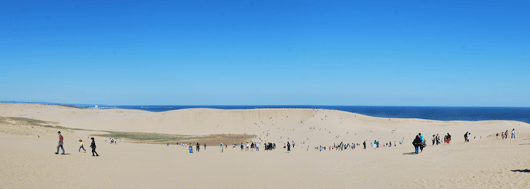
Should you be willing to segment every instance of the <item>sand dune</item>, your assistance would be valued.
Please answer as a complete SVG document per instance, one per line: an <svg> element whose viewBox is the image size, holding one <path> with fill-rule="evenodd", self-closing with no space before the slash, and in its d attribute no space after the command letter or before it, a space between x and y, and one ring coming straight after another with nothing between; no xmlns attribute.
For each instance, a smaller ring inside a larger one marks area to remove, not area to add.
<svg viewBox="0 0 530 189"><path fill-rule="evenodd" d="M198 153L189 154L186 147L144 144L121 143L115 146L104 142L105 138L97 138L98 151L102 156L94 158L87 153L77 153L78 139L84 139L87 150L90 131L72 131L65 133L65 148L70 155L54 155L57 140L56 129L7 124L0 124L0 188L94 188L254 188L428 188L523 188L529 185L530 173L524 171L530 168L530 124L513 121L438 121L414 119L399 119L377 118L345 112L329 110L287 109L226 110L204 109L190 109L165 112L150 112L135 110L111 109L80 109L67 107L32 104L0 104L0 116L28 118L45 121L64 127L85 129L136 132L150 132L193 135L226 134L255 134L257 142L273 142L281 146L288 140L299 145L288 154L281 147L274 151L244 152L230 148L221 153L219 146L210 146ZM334 143L361 143L365 140L385 142L404 141L403 145L392 147L319 152L313 149L316 145L330 146ZM434 133L452 133L453 141L451 145L428 146L421 155L409 155L413 150L411 143L413 138L420 131L429 140ZM516 128L518 139L496 140L495 133ZM463 135L467 131L472 133L471 143L464 143Z"/></svg>

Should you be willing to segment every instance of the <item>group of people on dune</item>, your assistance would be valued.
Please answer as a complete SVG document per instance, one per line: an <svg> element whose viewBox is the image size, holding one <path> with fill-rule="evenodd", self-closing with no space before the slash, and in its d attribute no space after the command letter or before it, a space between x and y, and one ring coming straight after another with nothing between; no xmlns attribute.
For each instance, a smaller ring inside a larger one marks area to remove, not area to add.
<svg viewBox="0 0 530 189"><path fill-rule="evenodd" d="M423 152L423 148L427 146L426 141L424 137L421 133L418 133L412 143L415 149L415 154L417 154ZM450 144L451 140L451 136L448 132L447 135L444 136L443 141L440 141L441 139L439 135L440 134L433 135L432 138L432 145L438 145L442 142L447 143L445 144Z"/></svg>
<svg viewBox="0 0 530 189"><path fill-rule="evenodd" d="M418 133L412 143L415 149L415 154L421 153L426 145L425 140L421 133ZM448 132L444 137L442 142L441 140L439 134L433 135L432 138L432 145L439 145L441 142L448 144L450 144L451 140L451 136ZM507 139L508 137L508 130L504 131L500 132L502 133L496 133L496 137L498 140L499 135L501 135L502 139ZM465 143L469 143L471 138L471 133L467 131L464 135L464 139ZM511 134L511 138L515 138L515 129L512 129ZM476 135L474 138L476 139Z"/></svg>
<svg viewBox="0 0 530 189"><path fill-rule="evenodd" d="M58 131L59 140L57 148L57 152L55 153L56 155L59 154L59 150L61 149L62 151L61 155L65 155L66 154L64 148L64 138L60 131ZM91 137L92 142L91 143L90 147L92 148L92 156L99 156L97 152L96 151L96 146L94 137ZM83 143L82 139L79 139L80 145L80 146L78 151L79 153L82 148L86 154L86 151L84 147L84 143Z"/></svg>
<svg viewBox="0 0 530 189"><path fill-rule="evenodd" d="M501 134L500 133L502 139L507 139L508 137L508 130L504 131L502 131ZM515 136L515 129L513 128L511 132L511 138L513 138L514 140ZM499 133L498 134L497 132L496 137L498 140Z"/></svg>
<svg viewBox="0 0 530 189"><path fill-rule="evenodd" d="M315 150L316 149L320 151L328 149L329 150L340 150L355 149L356 145L358 146L360 144L351 143L345 144L342 142L337 145L335 144L326 148L326 146L315 146ZM419 132L415 137L412 143L415 149L415 154L423 152L423 148L426 147L426 142L424 136ZM432 136L432 145L438 145L442 143L450 144L451 140L451 136L448 132L442 140L438 134ZM250 151L259 151L260 143L255 142L247 143L246 144L240 143L239 145L242 152L243 150ZM63 147L64 140L63 136L59 130L58 132L59 140L57 148L57 152L54 154L59 154L59 150L62 149L62 155L65 155L64 145ZM388 146L388 147L392 147L392 142L381 145L379 141L375 140L371 145L371 146L376 148ZM90 147L92 148L92 156L100 156L96 151L96 146L94 137L89 138L92 140ZM277 147L275 143L265 142L263 146L265 150L273 150ZM497 140L500 134L503 140L508 138L508 130L502 132L496 134ZM467 132L464 135L465 142L469 142L471 137L471 133ZM287 151L291 151L291 143L287 142L284 146ZM82 148L86 154L82 139L79 139L80 144L79 153ZM189 153L193 153L193 147L192 143L189 143ZM515 138L515 129L512 129L511 134L511 138ZM200 145L197 141L196 146L196 151L199 152L200 150ZM221 151L222 153L224 148L228 146L222 143L221 144ZM363 149L366 149L366 139L363 143ZM111 143L118 141L111 137ZM232 145L235 151L237 144ZM398 143L394 140L394 147ZM204 149L206 149L206 144L204 144ZM399 142L401 146L402 141ZM294 143L292 147L295 147Z"/></svg>
<svg viewBox="0 0 530 189"><path fill-rule="evenodd" d="M233 149L236 150L237 146L240 146L241 151L259 151L259 146L262 145L258 142L250 142L252 143L246 142L246 144L242 143L238 144L233 144ZM264 149L267 150L272 150L276 148L276 145L277 144L268 142L270 143L265 142L263 145ZM224 148L225 148L229 147L225 144L223 143L220 143L221 152L224 152ZM189 153L193 153L193 147L192 143L189 143L188 145L189 149ZM195 151L198 152L200 151L200 145L197 141ZM205 143L204 145L204 149L206 149L207 145ZM288 146L288 151L290 151L290 143ZM167 145L169 146L169 142ZM186 144L181 144L184 145Z"/></svg>

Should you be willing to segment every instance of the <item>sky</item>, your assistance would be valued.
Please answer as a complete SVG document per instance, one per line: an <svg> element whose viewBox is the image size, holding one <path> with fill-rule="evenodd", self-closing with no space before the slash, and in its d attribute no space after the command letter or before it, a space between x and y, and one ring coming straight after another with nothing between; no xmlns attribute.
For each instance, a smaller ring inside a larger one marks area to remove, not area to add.
<svg viewBox="0 0 530 189"><path fill-rule="evenodd" d="M146 105L349 105L372 106L481 106L530 107L530 1L450 1L393 1L371 0L329 1L276 1L272 0L252 1L187 0L163 1L108 0L104 1L48 1L0 0L0 101L51 102L69 104Z"/></svg>

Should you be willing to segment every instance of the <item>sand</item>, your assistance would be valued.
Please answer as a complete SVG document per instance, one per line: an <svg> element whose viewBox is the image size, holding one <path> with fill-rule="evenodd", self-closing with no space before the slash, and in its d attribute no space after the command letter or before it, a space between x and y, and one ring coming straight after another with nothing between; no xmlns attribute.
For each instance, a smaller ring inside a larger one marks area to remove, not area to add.
<svg viewBox="0 0 530 189"><path fill-rule="evenodd" d="M105 138L95 137L100 157L91 157L88 136L95 132L78 130L64 131L66 155L55 155L58 138L56 128L18 125L11 123L0 123L0 188L211 188L524 188L529 187L530 173L530 124L513 121L438 121L415 119L399 119L377 118L351 113L331 110L287 109L225 110L203 109L190 109L156 113L136 110L110 109L80 109L68 107L32 104L0 104L0 116L28 118L46 121L58 126L81 129L135 132L150 132L193 135L226 134L255 134L254 142L274 142L280 147L273 151L247 151L233 150L230 145L222 154L219 146L209 146L198 153L189 154L186 147L121 142L117 145L105 143ZM361 143L365 140L378 140L382 143L403 141L403 145L393 147L369 148L364 150L358 146L355 150L319 152L313 148L317 145L331 146L335 143ZM413 155L412 139L419 131L425 135L429 144L421 154ZM430 146L430 137L435 134L451 133L453 137L452 145ZM495 133L516 128L517 139L496 140ZM288 153L281 147L288 139L299 145ZM83 139L88 153L78 153L79 139ZM472 133L470 143L464 143L463 134L467 131Z"/></svg>

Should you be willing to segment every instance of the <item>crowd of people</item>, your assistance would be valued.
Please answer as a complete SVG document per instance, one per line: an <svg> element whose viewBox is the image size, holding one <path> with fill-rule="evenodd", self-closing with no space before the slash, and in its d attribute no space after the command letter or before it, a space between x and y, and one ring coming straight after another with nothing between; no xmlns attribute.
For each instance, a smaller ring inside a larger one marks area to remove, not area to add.
<svg viewBox="0 0 530 189"><path fill-rule="evenodd" d="M320 151L324 151L328 150L329 151L334 150L338 151L351 150L356 149L356 147L362 145L358 143L347 143L341 142L337 144L335 143L332 145L328 146L318 145L313 148ZM377 140L372 141L374 142L370 142L371 147L376 149L382 147L392 147L392 146L396 147L398 144L401 145L403 144L403 141L390 141L384 144ZM363 148L364 149L366 149L367 144L367 140L366 140L362 142Z"/></svg>
<svg viewBox="0 0 530 189"><path fill-rule="evenodd" d="M497 140L499 136L500 135L501 135L501 139L508 139L508 130L504 131L500 131L502 132L499 134L498 132L496 135ZM511 132L511 138L513 138L514 140L515 136L515 129L513 128Z"/></svg>
<svg viewBox="0 0 530 189"><path fill-rule="evenodd" d="M422 136L420 132L415 138L412 143L415 149L415 153L417 154L422 152L424 147L426 147L425 140L423 136ZM451 140L451 136L448 132L444 137L442 142L440 135L438 134L432 136L432 145L438 145L442 143L450 144ZM498 133L496 133L496 138L497 140L500 135L502 139L508 139L509 134L508 130ZM469 143L471 138L471 133L467 131L464 135L464 141L465 143ZM515 137L515 129L512 129L511 134L511 138L514 139ZM476 139L476 135L474 138Z"/></svg>
<svg viewBox="0 0 530 189"><path fill-rule="evenodd" d="M319 145L314 148L319 151L334 150L341 151L355 148L361 144L357 143L346 143L340 142L339 144L335 144L328 146ZM415 149L415 154L421 153L427 144L424 136L419 132L415 137L412 143ZM235 151L238 145L242 151L259 151L260 143L258 142L246 142L246 144L242 143L238 144L233 144L233 148ZM451 136L448 132L442 139L438 133L432 135L432 146L444 143L449 145L451 141ZM402 145L403 141L395 142L397 141L390 141L383 144L379 140L375 140L369 144L374 148L387 147ZM66 154L63 145L64 139L59 130L58 132L59 140L56 154L59 154L59 150L62 149L62 155ZM265 151L276 150L276 143L266 142L262 144ZM501 139L507 139L509 135L508 130L496 133L497 140L500 134ZM92 137L91 147L93 156L99 156L96 151L96 146L94 137ZM291 151L291 147L296 147L295 142L291 144L288 140L282 147L288 151ZM192 143L186 144L177 142L176 145L189 146L189 154L194 152ZM471 135L470 131L464 134L464 140L467 144L470 141ZM80 139L80 146L78 151L82 150L86 153L82 140ZM195 151L199 153L201 145L197 142L195 146ZM109 139L111 144L117 144L117 139L111 137ZM226 144L220 143L221 151L222 153L227 146ZM515 139L515 129L512 129L510 138ZM367 146L367 139L362 144L365 150ZM205 150L208 145L203 144ZM309 151L309 145L307 149Z"/></svg>
<svg viewBox="0 0 530 189"><path fill-rule="evenodd" d="M415 154L417 154L423 152L424 147L428 146L427 145L424 136L420 133L417 134L412 143L415 149ZM451 140L451 136L448 132L443 138L443 141L442 139L438 133L437 134L433 134L432 139L432 145L438 145L442 143L449 144L450 144ZM468 137L468 133L466 133L465 137Z"/></svg>
<svg viewBox="0 0 530 189"><path fill-rule="evenodd" d="M238 146L239 147L241 151L259 151L261 144L258 142L254 142L248 143L250 142L242 143L238 144L233 144L232 146L235 152ZM200 144L196 143L195 147L195 151L193 148L193 144L192 143L186 144L177 142L176 145L188 146L189 150L189 154L195 152L193 151L200 152ZM276 144L274 143L267 142L263 144L263 149L268 151L276 149ZM221 152L224 152L224 149L228 147L225 143L220 143L220 146ZM288 152L290 149L290 143L288 143L287 147L283 146L285 147L283 148L288 148ZM206 149L207 144L204 144L204 149Z"/></svg>

